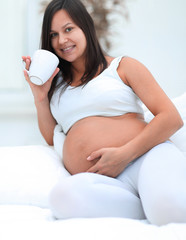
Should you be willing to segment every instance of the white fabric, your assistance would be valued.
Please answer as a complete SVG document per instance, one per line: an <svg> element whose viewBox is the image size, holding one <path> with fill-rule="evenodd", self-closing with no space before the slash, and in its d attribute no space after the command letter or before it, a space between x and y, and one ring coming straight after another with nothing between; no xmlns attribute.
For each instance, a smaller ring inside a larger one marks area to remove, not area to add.
<svg viewBox="0 0 186 240"><path fill-rule="evenodd" d="M48 208L42 209L48 205L48 195L53 185L58 181L59 172L64 179L68 174L62 167L59 155L55 153L52 148L45 146L23 146L19 147L0 147L0 240L7 240L17 239L22 240L39 240L43 239L48 240L59 240L63 239L68 240L76 239L83 240L101 240L105 239L110 240L116 239L139 240L186 240L186 224L170 224L159 227L150 224L142 220L135 220L124 218L84 218L80 219L60 220L56 221L52 216L51 212ZM174 135L174 141L181 150L186 153L186 93L181 96L173 100L184 120L185 126ZM62 139L60 134L56 134L56 142L58 137ZM150 114L146 112L146 119ZM60 148L58 153L61 153Z"/></svg>
<svg viewBox="0 0 186 240"><path fill-rule="evenodd" d="M125 240L123 239L132 240L186 240L186 224L170 224L159 227L151 225L146 221L135 220L124 218L87 218L64 220L56 220L53 218L49 209L44 209L34 206L0 205L0 239L3 240L44 240L84 240Z"/></svg>
<svg viewBox="0 0 186 240"><path fill-rule="evenodd" d="M59 181L50 194L50 199L51 207L56 217L61 219L83 217L120 217L136 219L142 219L147 218L152 223L158 225L164 225L171 222L181 222L186 223L186 159L180 150L171 142L169 141L156 146L133 162L119 175L116 179L101 175L92 173L83 173L74 175Z"/></svg>
<svg viewBox="0 0 186 240"><path fill-rule="evenodd" d="M53 186L58 180L61 175L65 176L66 172L62 165L59 157L56 153L51 147L45 146L22 146L18 147L1 147L0 150L0 204L27 204L34 205L42 207L48 207L48 195L50 191Z"/></svg>
<svg viewBox="0 0 186 240"><path fill-rule="evenodd" d="M180 96L173 99L172 100L173 104L174 103L178 110L184 122L184 126L178 131L170 138L175 144L178 148L186 154L186 93L185 93ZM63 145L66 135L63 132L62 128L60 125L56 125L56 127L54 133L54 148L56 152L58 152L59 155L62 159ZM149 111L144 107L145 110L144 113L145 120L148 122L154 117L150 111Z"/></svg>
<svg viewBox="0 0 186 240"><path fill-rule="evenodd" d="M63 147L63 146L66 136L63 131L61 125L58 124L55 126L53 139L54 147L55 151L56 151L61 159L62 159Z"/></svg>
<svg viewBox="0 0 186 240"><path fill-rule="evenodd" d="M55 91L52 97L50 105L51 111L53 115L56 120L62 127L64 133L66 134L75 122L86 117L93 116L117 116L122 115L129 112L138 113L143 113L142 105L139 99L130 87L123 83L121 79L118 74L117 69L122 57L119 57L114 59L108 67L100 74L96 77L90 81L84 86L80 86L75 88L70 86L66 88L64 92L60 95L61 88Z"/></svg>

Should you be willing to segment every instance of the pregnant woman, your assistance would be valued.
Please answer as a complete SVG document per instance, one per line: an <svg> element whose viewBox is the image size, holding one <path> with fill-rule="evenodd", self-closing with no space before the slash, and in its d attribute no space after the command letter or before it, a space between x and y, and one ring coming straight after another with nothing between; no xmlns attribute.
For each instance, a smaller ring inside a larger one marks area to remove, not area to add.
<svg viewBox="0 0 186 240"><path fill-rule="evenodd" d="M26 71L24 71L24 75L32 90L38 115L38 121L41 133L49 145L53 145L53 136L56 125L60 125L65 135L65 140L63 146L63 164L71 175L58 183L51 192L50 199L51 208L56 218L87 217L125 217L137 219L147 218L151 223L159 225L175 222L186 222L186 160L180 151L169 141L169 137L177 131L183 124L179 114L172 103L157 83L145 66L136 60L129 57L122 56L114 58L103 53L97 39L93 21L82 3L78 0L52 0L46 9L43 21L42 34L42 48L50 51L57 55L60 61L59 65L50 79L42 87L32 84ZM141 102L153 113L154 118L148 125L144 120ZM31 62L31 58L23 56L28 71Z"/></svg>

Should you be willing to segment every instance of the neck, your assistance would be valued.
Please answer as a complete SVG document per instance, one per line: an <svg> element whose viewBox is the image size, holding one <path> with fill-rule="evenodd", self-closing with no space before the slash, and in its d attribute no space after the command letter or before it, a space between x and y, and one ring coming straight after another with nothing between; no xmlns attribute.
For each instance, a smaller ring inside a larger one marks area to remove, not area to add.
<svg viewBox="0 0 186 240"><path fill-rule="evenodd" d="M85 72L85 61L79 61L78 63L76 62L77 63L72 63L72 69L71 67L73 78L72 85L76 86L80 84L81 84L80 78L81 79Z"/></svg>

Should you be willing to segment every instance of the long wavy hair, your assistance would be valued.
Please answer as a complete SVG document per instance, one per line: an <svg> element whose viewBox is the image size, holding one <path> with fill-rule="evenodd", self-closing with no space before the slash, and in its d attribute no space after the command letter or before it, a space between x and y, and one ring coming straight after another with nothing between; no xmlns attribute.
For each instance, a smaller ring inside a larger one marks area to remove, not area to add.
<svg viewBox="0 0 186 240"><path fill-rule="evenodd" d="M41 39L41 48L52 52L55 54L54 50L51 44L50 34L52 18L56 12L62 9L66 11L72 19L77 26L84 32L86 39L87 44L85 54L85 71L81 79L81 84L78 86L84 85L94 78L98 71L102 72L107 66L107 62L104 55L103 50L102 50L97 38L94 23L90 15L87 11L85 7L80 0L52 0L48 5L45 11L43 21ZM50 90L48 95L50 101L55 90L61 87L62 91L72 82L73 78L71 68L71 63L59 57L60 62L59 63L60 72L53 80ZM59 74L62 74L62 78L59 78Z"/></svg>

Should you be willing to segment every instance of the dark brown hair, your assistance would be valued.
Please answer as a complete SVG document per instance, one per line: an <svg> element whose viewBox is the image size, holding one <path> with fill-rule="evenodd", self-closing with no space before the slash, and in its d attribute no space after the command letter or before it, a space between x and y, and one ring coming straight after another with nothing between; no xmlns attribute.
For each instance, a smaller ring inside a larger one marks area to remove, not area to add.
<svg viewBox="0 0 186 240"><path fill-rule="evenodd" d="M107 62L104 55L97 38L93 20L80 0L52 0L48 5L45 11L43 20L41 40L41 48L55 53L51 45L50 34L51 26L51 22L54 15L58 10L64 9L69 15L75 23L75 24L79 26L84 33L86 38L87 43L85 55L85 72L81 79L81 86L87 83L93 78L94 78L100 67L100 74L107 66ZM49 99L51 99L55 89L62 86L66 87L70 83L72 82L71 63L66 61L59 57L60 62L58 67L60 68L60 72L54 79L52 83L51 88L49 92ZM59 74L63 74L60 82L59 79Z"/></svg>

